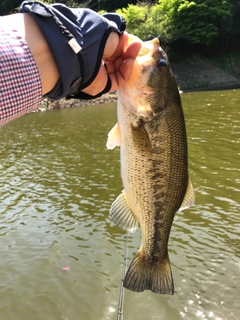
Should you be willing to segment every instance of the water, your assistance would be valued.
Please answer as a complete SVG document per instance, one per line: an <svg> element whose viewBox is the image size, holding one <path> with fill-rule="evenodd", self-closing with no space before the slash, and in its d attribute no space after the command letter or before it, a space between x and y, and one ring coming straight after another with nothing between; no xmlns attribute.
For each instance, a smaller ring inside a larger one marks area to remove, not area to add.
<svg viewBox="0 0 240 320"><path fill-rule="evenodd" d="M105 146L107 134L116 121L116 104L109 104L26 115L0 128L1 143L0 148L0 245L0 320L77 320L116 320L125 240L125 234L108 219L108 211L111 204L122 189L119 168L119 150L108 151ZM165 320L196 319L236 320L240 318L240 160L240 90L192 93L182 95L188 133L190 176L196 192L196 205L176 215L170 238L169 250L175 284L175 296L155 295L148 291L139 294L124 290L124 320L144 320L153 319ZM129 238L129 261L139 248L141 234L137 232ZM70 266L70 271L61 271L62 266Z"/></svg>

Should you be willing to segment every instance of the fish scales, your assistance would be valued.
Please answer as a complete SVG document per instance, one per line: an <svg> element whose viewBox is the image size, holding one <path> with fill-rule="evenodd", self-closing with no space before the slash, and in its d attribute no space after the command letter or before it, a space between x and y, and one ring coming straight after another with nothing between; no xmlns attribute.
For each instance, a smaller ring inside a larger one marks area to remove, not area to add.
<svg viewBox="0 0 240 320"><path fill-rule="evenodd" d="M168 253L168 242L174 215L180 208L184 209L194 203L194 193L188 175L187 136L179 92L174 78L171 72L166 55L159 45L158 38L143 44L143 48L135 63L132 76L127 84L118 91L118 123L109 134L108 145L109 149L120 144L121 173L124 189L123 193L113 203L110 210L110 215L114 222L122 228L134 232L139 221L142 232L142 242L138 253L130 265L124 280L124 286L129 289L138 292L150 289L153 293L174 294L174 287ZM160 60L162 65L158 66Z"/></svg>
<svg viewBox="0 0 240 320"><path fill-rule="evenodd" d="M180 134L174 135L176 130L175 122L171 123L171 113L169 112L168 118L161 114L150 123L146 122L140 130L145 131L149 138L144 140L143 134L139 135L138 129L131 129L132 118L131 115L126 116L125 126L122 131L122 139L128 141L125 145L121 147L121 153L129 155L125 162L125 167L122 171L122 176L127 176L127 181L125 189L126 194L135 194L129 199L131 208L139 207L138 211L142 211L142 227L144 234L144 253L150 257L154 257L158 254L164 255L167 253L156 249L152 250L156 245L155 241L160 241L160 245L165 249L169 236L162 236L157 224L162 225L168 225L166 231L166 235L168 235L174 214L179 208L182 202L187 186L188 176L187 165L185 155L186 144L181 141L186 141ZM178 167L181 161L184 165L180 171ZM141 140L136 149L135 145L139 139ZM152 145L145 146L150 140ZM171 127L173 127L173 131L171 135ZM173 202L172 199L179 200ZM160 135L161 139L157 139ZM136 188L139 184L140 188ZM126 113L129 110L125 109ZM175 150L172 153L171 149Z"/></svg>

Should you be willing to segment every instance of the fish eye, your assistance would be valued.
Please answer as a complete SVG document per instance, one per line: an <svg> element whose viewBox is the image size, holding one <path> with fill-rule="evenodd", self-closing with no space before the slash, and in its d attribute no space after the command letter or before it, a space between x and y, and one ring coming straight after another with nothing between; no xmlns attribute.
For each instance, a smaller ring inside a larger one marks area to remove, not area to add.
<svg viewBox="0 0 240 320"><path fill-rule="evenodd" d="M159 68L160 67L167 66L168 64L166 60L164 59L160 59L158 63Z"/></svg>

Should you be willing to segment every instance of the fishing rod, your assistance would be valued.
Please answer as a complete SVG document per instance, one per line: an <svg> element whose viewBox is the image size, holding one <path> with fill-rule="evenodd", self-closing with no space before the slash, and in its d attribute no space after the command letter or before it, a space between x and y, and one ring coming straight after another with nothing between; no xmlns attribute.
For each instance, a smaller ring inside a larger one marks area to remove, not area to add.
<svg viewBox="0 0 240 320"><path fill-rule="evenodd" d="M123 265L122 270L121 282L120 287L119 296L118 311L117 320L123 320L123 311L124 293L124 289L123 284L126 271L127 267L127 263L128 247L128 231L126 234L126 239L124 251Z"/></svg>

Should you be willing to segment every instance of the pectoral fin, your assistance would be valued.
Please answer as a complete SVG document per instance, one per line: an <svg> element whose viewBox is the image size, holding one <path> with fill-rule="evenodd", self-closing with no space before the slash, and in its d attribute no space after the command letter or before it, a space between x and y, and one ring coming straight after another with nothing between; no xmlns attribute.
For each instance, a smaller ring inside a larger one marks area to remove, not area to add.
<svg viewBox="0 0 240 320"><path fill-rule="evenodd" d="M181 206L179 209L179 211L181 211L188 208L193 204L194 204L195 200L195 193L191 182L189 178L187 190Z"/></svg>
<svg viewBox="0 0 240 320"><path fill-rule="evenodd" d="M138 221L137 221L135 216L131 210L128 204L128 202L124 190L116 199L111 206L110 211L110 217L115 224L124 230L134 233L137 230L138 226Z"/></svg>
<svg viewBox="0 0 240 320"><path fill-rule="evenodd" d="M108 134L108 138L107 143L106 145L108 149L113 149L117 146L120 146L120 142L121 136L119 123L117 122L113 128L112 128Z"/></svg>

